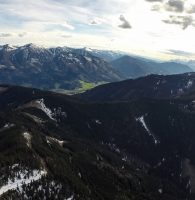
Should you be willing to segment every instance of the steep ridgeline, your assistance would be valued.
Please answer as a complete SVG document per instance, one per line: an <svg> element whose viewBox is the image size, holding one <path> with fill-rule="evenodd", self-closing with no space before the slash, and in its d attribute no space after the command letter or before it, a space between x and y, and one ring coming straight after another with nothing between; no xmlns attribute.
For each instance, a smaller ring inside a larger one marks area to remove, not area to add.
<svg viewBox="0 0 195 200"><path fill-rule="evenodd" d="M55 199L62 200L147 200L177 200L194 199L195 189L195 124L195 106L193 93L189 96L176 99L161 100L157 99L146 99L140 98L135 101L103 103L85 103L75 98L59 94L26 88L1 85L0 91L0 199L46 199L51 200Z"/></svg>
<svg viewBox="0 0 195 200"><path fill-rule="evenodd" d="M111 62L112 67L128 78L136 78L144 76L151 74L163 74L161 75L179 74L193 71L189 66L182 64L174 62L163 62L159 63L152 60L143 59L129 56L123 56Z"/></svg>
<svg viewBox="0 0 195 200"><path fill-rule="evenodd" d="M187 74L173 75L166 75L168 76L160 75L151 75L143 77L136 79L132 79L119 82L115 83L102 85L97 87L82 94L77 94L81 98L90 101L99 101L103 102L103 101L107 102L114 101L129 101L140 98L177 98L189 93L195 91L195 73L185 73Z"/></svg>
<svg viewBox="0 0 195 200"><path fill-rule="evenodd" d="M24 46L18 47L12 47L8 45L2 46L0 49L0 83L9 84L20 85L34 87L51 90L52 89L58 89L69 90L81 87L81 82L93 83L96 84L104 82L109 82L118 81L122 79L122 77L116 70L112 69L110 65L102 59L89 54L87 56L75 53L72 49L68 48L50 48L50 49L38 47L32 44L29 44Z"/></svg>
<svg viewBox="0 0 195 200"><path fill-rule="evenodd" d="M89 55L89 54L99 58L103 59L108 62L111 62L124 56L126 54L123 52L117 51L101 50L94 49L88 48L81 48L79 49L72 49L72 51L78 54L80 54L85 56Z"/></svg>

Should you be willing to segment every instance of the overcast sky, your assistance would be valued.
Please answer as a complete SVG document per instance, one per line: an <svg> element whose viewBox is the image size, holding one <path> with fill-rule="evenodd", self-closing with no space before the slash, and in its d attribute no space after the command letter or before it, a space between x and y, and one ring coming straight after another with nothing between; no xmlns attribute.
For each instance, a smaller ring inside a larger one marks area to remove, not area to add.
<svg viewBox="0 0 195 200"><path fill-rule="evenodd" d="M0 0L0 44L4 44L8 43L14 45L18 45L28 43L33 43L46 46L68 46L83 47L83 46L101 49L110 49L126 51L142 55L160 58L182 58L191 59L195 57L195 0L35 0L31 1L23 0Z"/></svg>

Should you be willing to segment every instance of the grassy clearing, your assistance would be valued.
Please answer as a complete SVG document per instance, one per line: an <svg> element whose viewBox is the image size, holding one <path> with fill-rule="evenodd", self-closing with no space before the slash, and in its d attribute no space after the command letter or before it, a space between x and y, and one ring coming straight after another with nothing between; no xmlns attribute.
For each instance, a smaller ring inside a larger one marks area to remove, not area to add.
<svg viewBox="0 0 195 200"><path fill-rule="evenodd" d="M100 82L94 83L86 82L82 80L79 81L80 84L81 85L73 90L67 90L61 89L59 85L56 84L55 87L56 88L51 91L62 93L71 95L84 92L93 88L99 85L105 84L107 82Z"/></svg>

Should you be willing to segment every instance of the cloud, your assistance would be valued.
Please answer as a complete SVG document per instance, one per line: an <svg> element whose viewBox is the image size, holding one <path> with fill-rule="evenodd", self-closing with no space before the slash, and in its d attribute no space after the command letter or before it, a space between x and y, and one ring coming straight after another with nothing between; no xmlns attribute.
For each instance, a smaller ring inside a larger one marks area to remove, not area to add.
<svg viewBox="0 0 195 200"><path fill-rule="evenodd" d="M161 5L153 5L151 9L151 11L160 11L161 9Z"/></svg>
<svg viewBox="0 0 195 200"><path fill-rule="evenodd" d="M124 22L120 25L119 26L120 28L127 29L131 29L132 27L130 24L123 15L122 16L121 14L119 18L121 22Z"/></svg>
<svg viewBox="0 0 195 200"><path fill-rule="evenodd" d="M61 24L62 26L62 27L72 30L76 29L75 28L75 27L67 22L65 22Z"/></svg>
<svg viewBox="0 0 195 200"><path fill-rule="evenodd" d="M158 11L162 9L166 11L172 12L176 12L181 13L185 11L185 4L183 0L169 0L166 2L163 0L145 0L148 2L157 2L161 4L159 4L153 5L151 9L153 11Z"/></svg>
<svg viewBox="0 0 195 200"><path fill-rule="evenodd" d="M61 36L61 37L66 38L71 38L72 36L73 35L64 34L62 35Z"/></svg>
<svg viewBox="0 0 195 200"><path fill-rule="evenodd" d="M168 0L165 4L165 1L163 0L147 0L145 1L152 2L158 2L162 4L153 5L151 10L154 11L159 11L161 9L166 10L164 11L175 12L181 13L185 11L185 2L182 0Z"/></svg>
<svg viewBox="0 0 195 200"><path fill-rule="evenodd" d="M159 2L159 4L152 5L151 10L154 11L160 11L164 10L165 11L179 13L183 13L183 15L178 16L174 15L170 15L167 19L162 20L164 23L176 25L180 25L182 28L184 30L190 26L194 26L195 27L194 19L192 14L195 13L195 5L190 5L189 7L188 1L184 0L169 0L165 2L166 1L156 0L146 0L144 1L153 2ZM187 2L187 6L186 4ZM166 13L167 15L167 12Z"/></svg>
<svg viewBox="0 0 195 200"><path fill-rule="evenodd" d="M0 37L2 38L11 37L13 35L10 33L0 33Z"/></svg>
<svg viewBox="0 0 195 200"><path fill-rule="evenodd" d="M189 8L185 11L189 14L191 14L195 13L195 5L191 5L190 8Z"/></svg>
<svg viewBox="0 0 195 200"><path fill-rule="evenodd" d="M184 10L184 1L180 0L170 0L165 4L165 8L167 11L178 12L183 12Z"/></svg>
<svg viewBox="0 0 195 200"><path fill-rule="evenodd" d="M163 2L165 0L145 0L148 2Z"/></svg>
<svg viewBox="0 0 195 200"><path fill-rule="evenodd" d="M7 0L9 1L2 0L0 3L1 10L0 13L0 23L1 25L2 23L5 28L12 27L22 29L22 27L24 31L25 27L29 32L31 31L35 32L36 31L40 31L44 30L45 27L50 26L61 29L61 28L73 30L74 28L69 19L69 17L71 10L69 6L63 6L59 3L55 3L51 4L50 0L44 0L29 2L27 3L23 0ZM28 29L30 28L31 30Z"/></svg>
<svg viewBox="0 0 195 200"><path fill-rule="evenodd" d="M98 25L99 24L96 20L92 20L88 23L91 25Z"/></svg>
<svg viewBox="0 0 195 200"><path fill-rule="evenodd" d="M189 15L187 16L176 16L172 15L168 17L170 18L169 19L163 20L163 22L169 24L173 24L182 26L182 28L184 31L187 27L188 29L188 26L195 26L194 22L193 17Z"/></svg>
<svg viewBox="0 0 195 200"><path fill-rule="evenodd" d="M18 37L23 37L27 35L27 33L25 32L21 33L20 34L19 32Z"/></svg>
<svg viewBox="0 0 195 200"><path fill-rule="evenodd" d="M32 1L20 0L0 0L0 32L7 33L12 33L11 37L0 38L2 44L10 43L15 45L32 42L38 44L49 46L66 46L98 46L103 48L107 48L121 50L125 50L140 53L147 52L148 55L151 54L155 55L162 50L167 49L180 49L181 45L183 50L195 51L194 29L190 28L194 25L189 25L193 20L176 17L171 19L168 15L175 15L192 16L193 10L190 5L195 0L181 0L185 3L183 12L178 12L172 7L179 7L176 5L172 5L170 0L99 0L92 1L90 0L37 0ZM169 11L164 8L168 3L173 11ZM159 12L151 12L150 7L154 10ZM116 38L111 44L111 38ZM181 30L190 26L186 31ZM167 25L163 23L172 24L174 25ZM133 27L133 31L131 31L130 27ZM132 41L130 46L128 41ZM171 56L167 54L166 57ZM152 34L147 33L152 32Z"/></svg>
<svg viewBox="0 0 195 200"><path fill-rule="evenodd" d="M89 25L98 25L102 24L102 19L98 18L94 18L94 19L89 20Z"/></svg>
<svg viewBox="0 0 195 200"><path fill-rule="evenodd" d="M167 50L165 53L168 54L180 56L188 57L195 56L195 53L184 51L172 49Z"/></svg>

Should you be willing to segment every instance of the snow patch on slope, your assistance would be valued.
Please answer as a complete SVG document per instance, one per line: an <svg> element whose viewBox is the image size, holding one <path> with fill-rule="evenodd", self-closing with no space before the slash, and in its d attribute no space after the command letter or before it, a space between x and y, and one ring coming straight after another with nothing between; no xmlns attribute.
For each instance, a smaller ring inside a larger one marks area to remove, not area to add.
<svg viewBox="0 0 195 200"><path fill-rule="evenodd" d="M61 196L62 189L63 187L61 183L58 183L54 181L49 181L51 182L47 182L47 184L39 183L36 184L36 188L32 188L34 187L30 184L29 183L28 188L26 187L27 188L21 190L21 188L17 188L17 192L26 200L31 199L36 199L36 198L41 196L43 198L40 198L44 200L48 199L45 197L48 196L51 198L49 199L58 199L59 196ZM63 199L66 200L66 199L67 198ZM52 197L53 195L53 198Z"/></svg>
<svg viewBox="0 0 195 200"><path fill-rule="evenodd" d="M95 123L101 125L103 123L99 120L97 119L96 118Z"/></svg>
<svg viewBox="0 0 195 200"><path fill-rule="evenodd" d="M5 129L9 129L15 126L15 125L11 123L8 123L4 125L4 127Z"/></svg>
<svg viewBox="0 0 195 200"><path fill-rule="evenodd" d="M146 131L149 135L150 136L152 137L155 144L161 143L156 139L156 138L151 132L147 126L144 119L144 115L135 119L137 120L135 121L139 121L142 125Z"/></svg>
<svg viewBox="0 0 195 200"><path fill-rule="evenodd" d="M163 193L163 189L161 188L159 188L158 191L161 195Z"/></svg>
<svg viewBox="0 0 195 200"><path fill-rule="evenodd" d="M27 171L21 172L18 174L20 175L12 179L8 179L8 181L6 185L5 185L0 188L0 195L1 195L9 191L10 190L16 190L18 187L21 191L23 185L27 185L34 181L37 181L41 179L43 175L44 176L48 173L44 170L33 170L31 174L32 175L27 176ZM19 177L21 178L18 178Z"/></svg>
<svg viewBox="0 0 195 200"><path fill-rule="evenodd" d="M186 85L185 88L189 89L193 84L193 81L191 80L189 80Z"/></svg>
<svg viewBox="0 0 195 200"><path fill-rule="evenodd" d="M51 137L48 137L47 135L46 140L49 145L50 145L52 141L60 145L60 146L64 146L62 145L66 142L65 141L59 140L55 138Z"/></svg>
<svg viewBox="0 0 195 200"><path fill-rule="evenodd" d="M0 132L7 130L15 126L15 124L10 123L6 123L1 129L0 127Z"/></svg>
<svg viewBox="0 0 195 200"><path fill-rule="evenodd" d="M90 57L84 56L84 57L88 62L92 62L92 59Z"/></svg>
<svg viewBox="0 0 195 200"><path fill-rule="evenodd" d="M40 108L50 119L55 121L55 118L53 118L53 114L51 110L52 109L47 108L44 102L44 99L38 99L40 100L36 100L36 102L39 106L39 110Z"/></svg>
<svg viewBox="0 0 195 200"><path fill-rule="evenodd" d="M10 123L6 123L1 129L0 127L0 132L7 130L15 126L15 124Z"/></svg>
<svg viewBox="0 0 195 200"><path fill-rule="evenodd" d="M64 200L73 200L74 198L73 194L72 196Z"/></svg>
<svg viewBox="0 0 195 200"><path fill-rule="evenodd" d="M67 118L67 113L61 110L63 109L60 107L56 108L54 108L54 111L53 116L58 117L59 116L63 116L61 117Z"/></svg>
<svg viewBox="0 0 195 200"><path fill-rule="evenodd" d="M31 148L31 141L32 137L30 133L26 132L24 132L23 135L26 140L27 143L26 143L29 148Z"/></svg>

